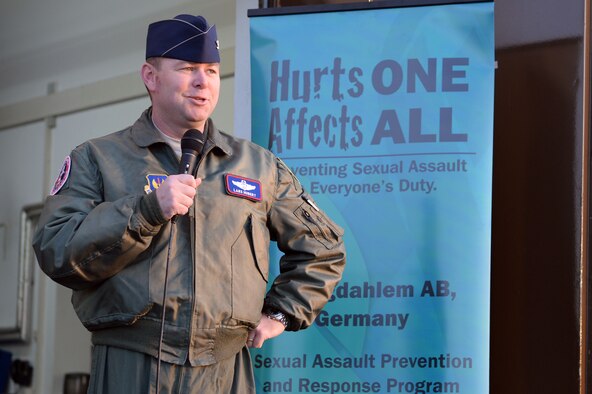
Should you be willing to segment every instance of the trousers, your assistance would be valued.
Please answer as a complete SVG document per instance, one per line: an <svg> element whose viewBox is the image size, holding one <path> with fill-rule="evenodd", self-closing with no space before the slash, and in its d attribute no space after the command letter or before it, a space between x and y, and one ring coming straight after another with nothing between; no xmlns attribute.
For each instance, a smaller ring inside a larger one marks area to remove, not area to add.
<svg viewBox="0 0 592 394"><path fill-rule="evenodd" d="M208 366L175 365L161 361L160 374L160 394L226 394L255 394L256 392L252 365L248 349L246 345L236 356ZM115 347L102 345L95 345L92 350L91 375L89 385L88 394L156 394L156 375L158 360L150 355Z"/></svg>

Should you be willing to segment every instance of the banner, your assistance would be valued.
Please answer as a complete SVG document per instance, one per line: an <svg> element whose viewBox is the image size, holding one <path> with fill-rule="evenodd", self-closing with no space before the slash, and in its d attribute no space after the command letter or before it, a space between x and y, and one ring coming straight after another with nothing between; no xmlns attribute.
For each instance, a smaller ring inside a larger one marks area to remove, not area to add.
<svg viewBox="0 0 592 394"><path fill-rule="evenodd" d="M404 7L382 7L314 13L259 16L250 14L253 140L282 157L316 201L346 232L347 263L344 277L330 302L309 329L296 333L287 333L266 342L263 349L252 352L258 393L487 393L489 389L489 325L494 63L493 2Z"/></svg>

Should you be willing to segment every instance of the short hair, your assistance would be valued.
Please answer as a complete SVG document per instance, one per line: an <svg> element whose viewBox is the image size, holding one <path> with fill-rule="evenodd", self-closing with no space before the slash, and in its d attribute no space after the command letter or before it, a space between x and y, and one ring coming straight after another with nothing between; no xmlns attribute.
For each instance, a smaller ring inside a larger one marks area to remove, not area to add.
<svg viewBox="0 0 592 394"><path fill-rule="evenodd" d="M162 58L160 57L151 57L147 59L146 58L146 63L147 63L154 67L155 69L160 70L161 62ZM150 92L146 85L145 86L145 87L150 98L152 101L152 97Z"/></svg>
<svg viewBox="0 0 592 394"><path fill-rule="evenodd" d="M157 57L151 57L145 60L148 63L157 69L160 69L161 63L161 59L163 58Z"/></svg>

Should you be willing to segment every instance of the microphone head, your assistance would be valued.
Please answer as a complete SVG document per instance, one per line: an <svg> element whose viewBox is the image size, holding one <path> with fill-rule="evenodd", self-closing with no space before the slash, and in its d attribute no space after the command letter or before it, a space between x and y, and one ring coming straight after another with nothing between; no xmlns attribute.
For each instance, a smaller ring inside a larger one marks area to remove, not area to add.
<svg viewBox="0 0 592 394"><path fill-rule="evenodd" d="M181 147L182 151L188 150L197 152L198 154L202 151L204 144L204 134L196 129L188 129L184 134L181 140Z"/></svg>

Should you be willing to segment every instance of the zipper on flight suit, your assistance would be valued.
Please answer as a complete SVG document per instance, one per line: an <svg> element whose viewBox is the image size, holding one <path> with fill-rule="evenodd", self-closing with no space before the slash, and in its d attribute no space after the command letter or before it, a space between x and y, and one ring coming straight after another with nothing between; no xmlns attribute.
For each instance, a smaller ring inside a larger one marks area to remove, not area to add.
<svg viewBox="0 0 592 394"><path fill-rule="evenodd" d="M197 300L197 280L196 276L197 272L196 266L197 260L195 243L196 229L197 225L196 208L199 191L199 187L198 187L191 210L193 214L190 223L190 236L191 238L190 243L192 251L191 253L192 259L191 265L192 279L192 297L191 314L189 322L189 338L188 345L187 360L191 365L191 358L194 339L194 332L195 320L197 319L198 313L196 310ZM206 138L197 166L196 176L199 169L204 161L206 156L215 146L215 144L207 144L209 140Z"/></svg>

